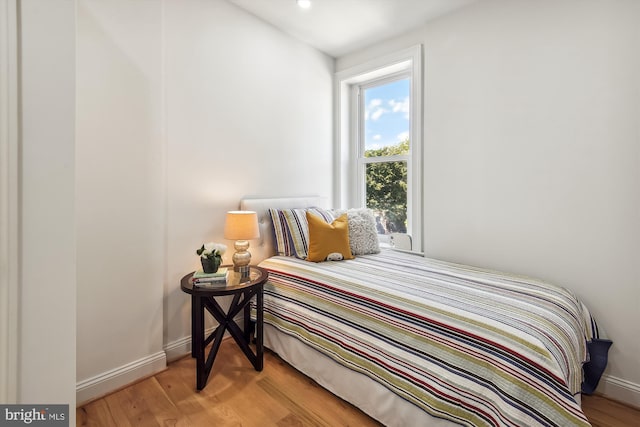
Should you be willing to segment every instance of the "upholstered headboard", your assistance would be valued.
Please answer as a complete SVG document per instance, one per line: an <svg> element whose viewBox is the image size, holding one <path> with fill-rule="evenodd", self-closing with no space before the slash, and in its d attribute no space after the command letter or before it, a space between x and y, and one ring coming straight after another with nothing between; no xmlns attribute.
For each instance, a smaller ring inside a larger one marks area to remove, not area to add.
<svg viewBox="0 0 640 427"><path fill-rule="evenodd" d="M284 209L314 207L328 208L328 199L316 196L306 196L304 197L274 198L246 198L241 200L240 205L240 210L248 210L257 212L260 231L260 238L252 241L249 250L252 254L251 263L256 264L263 260L275 254L275 247L273 227L271 223L271 218L268 209L273 208Z"/></svg>

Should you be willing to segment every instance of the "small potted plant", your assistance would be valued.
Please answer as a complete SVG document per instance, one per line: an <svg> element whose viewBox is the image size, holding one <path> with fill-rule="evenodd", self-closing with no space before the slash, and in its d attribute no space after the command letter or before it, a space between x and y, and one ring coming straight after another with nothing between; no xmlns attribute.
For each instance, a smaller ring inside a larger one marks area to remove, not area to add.
<svg viewBox="0 0 640 427"><path fill-rule="evenodd" d="M223 244L209 242L211 243L204 243L201 248L196 251L200 258L204 273L215 273L218 269L222 262L222 256L226 251L227 247Z"/></svg>

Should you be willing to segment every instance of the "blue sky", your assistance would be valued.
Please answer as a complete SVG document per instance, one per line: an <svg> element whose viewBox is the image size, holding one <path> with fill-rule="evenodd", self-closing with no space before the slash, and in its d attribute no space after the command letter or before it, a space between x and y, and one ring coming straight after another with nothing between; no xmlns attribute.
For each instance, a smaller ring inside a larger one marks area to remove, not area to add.
<svg viewBox="0 0 640 427"><path fill-rule="evenodd" d="M409 136L409 93L410 87L408 78L369 88L364 91L365 119L365 149L376 149L396 144Z"/></svg>

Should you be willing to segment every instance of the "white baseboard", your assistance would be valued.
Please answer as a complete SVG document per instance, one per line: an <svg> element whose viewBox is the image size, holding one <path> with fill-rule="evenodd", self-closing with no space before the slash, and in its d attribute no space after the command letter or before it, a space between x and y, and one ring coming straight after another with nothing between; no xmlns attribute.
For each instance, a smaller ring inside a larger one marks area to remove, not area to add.
<svg viewBox="0 0 640 427"><path fill-rule="evenodd" d="M76 384L76 401L78 406L117 390L142 378L152 375L165 369L167 365L167 361L173 361L191 353L191 336L186 336L170 343L165 346L163 351L138 360L82 381ZM242 312L234 319L238 325L242 328ZM212 333L216 327L212 327L205 330L206 334ZM229 336L226 332L225 338Z"/></svg>
<svg viewBox="0 0 640 427"><path fill-rule="evenodd" d="M191 353L191 338L192 337L188 336L172 342L168 344L164 348L166 355L168 364L185 356L186 355Z"/></svg>
<svg viewBox="0 0 640 427"><path fill-rule="evenodd" d="M603 375L598 385L596 392L606 397L635 407L640 408L640 384L635 383L612 376L607 375Z"/></svg>
<svg viewBox="0 0 640 427"><path fill-rule="evenodd" d="M165 352L161 351L143 358L82 381L76 384L76 405L80 406L85 403L105 395L145 377L152 375L165 369L167 360Z"/></svg>

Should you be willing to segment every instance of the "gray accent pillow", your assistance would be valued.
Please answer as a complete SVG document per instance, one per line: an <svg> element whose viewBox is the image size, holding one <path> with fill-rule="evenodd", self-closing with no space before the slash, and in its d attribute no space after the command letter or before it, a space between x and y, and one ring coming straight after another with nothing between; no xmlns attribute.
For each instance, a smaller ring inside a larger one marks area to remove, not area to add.
<svg viewBox="0 0 640 427"><path fill-rule="evenodd" d="M371 210L366 208L356 208L346 210L342 209L338 209L331 211L336 218L344 213L347 213L348 220L350 247L353 256L371 254L380 252L378 237L376 228L375 219Z"/></svg>

